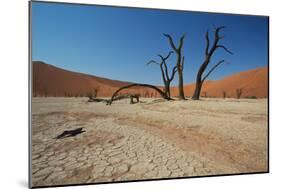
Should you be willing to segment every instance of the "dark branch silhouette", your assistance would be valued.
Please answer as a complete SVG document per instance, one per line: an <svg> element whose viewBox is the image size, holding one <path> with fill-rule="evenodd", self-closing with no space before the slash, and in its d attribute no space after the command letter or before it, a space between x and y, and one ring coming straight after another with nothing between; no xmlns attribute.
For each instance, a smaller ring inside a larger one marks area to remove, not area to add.
<svg viewBox="0 0 281 189"><path fill-rule="evenodd" d="M90 98L89 97L88 102L103 102L108 103L109 100L108 99L96 98Z"/></svg>
<svg viewBox="0 0 281 189"><path fill-rule="evenodd" d="M167 94L165 93L157 87L152 85L147 84L143 84L135 83L136 84L132 84L124 86L120 88L114 92L111 98L108 102L108 103L106 104L111 105L114 100L115 102L115 97L117 96L120 91L130 88L139 86L140 87L145 87L150 88L154 90L159 93L161 97L167 100L172 100L169 96L165 95Z"/></svg>
<svg viewBox="0 0 281 189"><path fill-rule="evenodd" d="M73 130L67 130L65 131L61 134L54 138L55 139L60 139L68 137L73 137L84 132L87 132L83 130L83 127L80 127L82 128L78 128Z"/></svg>
<svg viewBox="0 0 281 189"><path fill-rule="evenodd" d="M203 83L209 75L221 64L225 62L226 61L222 60L220 61L211 68L210 70L202 80Z"/></svg>
<svg viewBox="0 0 281 189"><path fill-rule="evenodd" d="M139 100L140 94L133 94L130 93L126 94L120 94L115 96L114 101L125 99L130 98L130 104L134 104L139 102ZM111 100L107 100L107 105L109 105L110 101ZM136 99L136 102L133 100Z"/></svg>
<svg viewBox="0 0 281 189"><path fill-rule="evenodd" d="M162 62L158 62L154 60L152 60L147 63L148 65L152 63L159 65L161 72L164 85L164 93L169 97L171 97L170 90L170 84L174 78L175 74L177 71L177 67L176 65L173 67L171 76L169 76L169 74L168 67L166 62L167 60L173 52L174 51L170 51L166 57L161 56L163 55L157 55L160 57L161 61Z"/></svg>
<svg viewBox="0 0 281 189"><path fill-rule="evenodd" d="M184 100L185 98L183 87L183 71L184 57L182 55L182 49L184 41L185 35L185 34L182 35L180 39L178 47L177 48L174 42L172 37L168 34L162 34L166 37L167 37L171 47L173 50L177 55L177 61L176 63L178 75L179 80L178 82L179 98Z"/></svg>
<svg viewBox="0 0 281 189"><path fill-rule="evenodd" d="M192 97L193 100L197 100L199 99L203 83L212 72L219 66L226 61L223 60L220 61L212 67L208 73L204 76L203 75L208 66L210 62L212 57L216 50L220 48L226 51L227 53L232 54L234 54L223 45L219 44L220 40L224 38L223 36L220 36L220 31L226 27L222 26L220 27L215 28L214 39L213 44L210 46L209 32L208 29L205 35L206 44L205 51L205 59L198 71L196 79L196 85L195 90Z"/></svg>
<svg viewBox="0 0 281 189"><path fill-rule="evenodd" d="M238 88L237 90L236 88L236 93L237 99L240 99L243 92L243 89L242 88Z"/></svg>
<svg viewBox="0 0 281 189"><path fill-rule="evenodd" d="M226 91L224 89L222 92L223 98L226 98Z"/></svg>

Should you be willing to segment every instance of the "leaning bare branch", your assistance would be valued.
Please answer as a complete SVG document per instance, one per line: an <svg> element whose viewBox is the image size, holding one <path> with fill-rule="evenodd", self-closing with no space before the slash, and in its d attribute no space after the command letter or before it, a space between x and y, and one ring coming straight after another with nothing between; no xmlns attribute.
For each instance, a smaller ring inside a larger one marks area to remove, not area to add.
<svg viewBox="0 0 281 189"><path fill-rule="evenodd" d="M205 81L208 76L220 65L226 61L222 60L220 61L212 67L206 75L202 80L203 81Z"/></svg>
<svg viewBox="0 0 281 189"><path fill-rule="evenodd" d="M182 60L181 67L182 71L184 69L184 65L185 61L184 62L185 58L183 55Z"/></svg>
<svg viewBox="0 0 281 189"><path fill-rule="evenodd" d="M233 53L223 45L217 45L217 48L222 48L223 49L230 54L233 55Z"/></svg>
<svg viewBox="0 0 281 189"><path fill-rule="evenodd" d="M116 90L113 94L111 98L107 104L110 105L111 105L118 93L123 90L126 89L139 86L141 87L145 87L150 88L154 90L159 93L162 98L167 100L171 100L173 99L166 95L162 90L155 86L147 84L134 83L134 84L127 85L120 88Z"/></svg>
<svg viewBox="0 0 281 189"><path fill-rule="evenodd" d="M165 32L163 35L168 38L170 44L173 50L176 51L178 50L175 45L172 38L169 34L165 34Z"/></svg>
<svg viewBox="0 0 281 189"><path fill-rule="evenodd" d="M150 60L147 64L147 65L152 64L159 64L157 65L161 64L153 60Z"/></svg>
<svg viewBox="0 0 281 189"><path fill-rule="evenodd" d="M209 32L208 29L205 35L206 42L205 55L208 55L209 51L209 42L210 44L209 37Z"/></svg>
<svg viewBox="0 0 281 189"><path fill-rule="evenodd" d="M170 51L166 57L161 56L163 55L158 54L158 55L161 59L162 61L166 61L170 56L170 55L174 53L173 51Z"/></svg>
<svg viewBox="0 0 281 189"><path fill-rule="evenodd" d="M172 74L170 80L169 78L170 83L174 78L175 74L177 71L177 67L175 66L172 71Z"/></svg>
<svg viewBox="0 0 281 189"><path fill-rule="evenodd" d="M219 39L220 38L219 33L221 30L225 28L225 26L220 26L222 27L217 27L215 31L215 37Z"/></svg>
<svg viewBox="0 0 281 189"><path fill-rule="evenodd" d="M87 101L89 102L103 102L107 103L110 101L107 99L96 98L92 98Z"/></svg>
<svg viewBox="0 0 281 189"><path fill-rule="evenodd" d="M182 48L184 39L186 34L184 33L180 39L180 43L178 49L179 50Z"/></svg>

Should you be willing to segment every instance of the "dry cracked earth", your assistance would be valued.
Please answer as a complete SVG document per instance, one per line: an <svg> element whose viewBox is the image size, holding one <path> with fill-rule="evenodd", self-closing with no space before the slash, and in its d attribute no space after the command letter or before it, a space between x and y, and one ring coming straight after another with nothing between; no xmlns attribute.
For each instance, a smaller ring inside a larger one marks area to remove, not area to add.
<svg viewBox="0 0 281 189"><path fill-rule="evenodd" d="M32 186L41 186L107 182L150 179L183 177L246 172L262 172L267 171L267 100L238 101L212 100L206 100L195 102L190 101L182 102L178 101L170 102L164 102L160 100L144 99L142 103L131 105L125 99L110 106L101 103L87 103L85 98L33 98L32 106ZM54 138L66 130L81 128L87 131L75 136L58 139Z"/></svg>

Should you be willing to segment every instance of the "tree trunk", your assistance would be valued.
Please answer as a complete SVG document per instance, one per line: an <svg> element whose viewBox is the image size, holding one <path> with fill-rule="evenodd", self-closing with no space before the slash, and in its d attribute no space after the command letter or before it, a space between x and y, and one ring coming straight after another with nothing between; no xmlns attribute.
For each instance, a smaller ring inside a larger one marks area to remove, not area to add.
<svg viewBox="0 0 281 189"><path fill-rule="evenodd" d="M199 100L202 86L202 82L201 81L197 81L199 82L196 82L196 87L194 93L192 97L193 100Z"/></svg>
<svg viewBox="0 0 281 189"><path fill-rule="evenodd" d="M169 97L171 96L170 91L170 84L174 78L175 74L177 71L177 65L176 65L173 67L171 76L169 76L168 69L168 65L167 67L166 61L170 56L170 55L175 52L171 51L170 51L166 57L164 57L161 55L160 54L158 55L161 59L162 60L161 63L157 62L154 60L149 61L147 64L152 64L150 63L159 64L160 66L160 68L164 85L164 93L165 93L167 97Z"/></svg>
<svg viewBox="0 0 281 189"><path fill-rule="evenodd" d="M165 87L164 92L165 93L167 97L171 97L170 92L170 83L168 81L165 83Z"/></svg>
<svg viewBox="0 0 281 189"><path fill-rule="evenodd" d="M219 35L219 31L225 27L219 27L215 29L215 32L214 41L211 47L210 46L209 34L207 30L205 37L206 39L205 58L204 62L201 65L198 71L196 81L196 87L192 97L193 100L199 100L200 96L201 89L203 84L206 79L217 67L223 63L224 63L224 60L222 60L215 64L203 78L201 77L208 66L215 51L220 48L224 50L230 54L232 54L232 52L227 49L224 45L220 45L219 42L224 37Z"/></svg>
<svg viewBox="0 0 281 189"><path fill-rule="evenodd" d="M178 66L178 74L179 79L178 83L179 97L180 99L184 100L185 98L183 87L183 78L182 69L180 68L179 67L181 67L181 65Z"/></svg>
<svg viewBox="0 0 281 189"><path fill-rule="evenodd" d="M184 33L180 39L180 41L178 47L176 47L171 36L168 34L163 34L164 36L168 38L170 45L175 53L177 54L177 60L176 64L178 73L178 85L179 99L181 100L185 100L184 90L183 89L183 72L182 74L184 67L183 69L184 61L184 56L182 56L182 49L184 41L185 35Z"/></svg>
<svg viewBox="0 0 281 189"><path fill-rule="evenodd" d="M196 81L195 91L194 92L192 98L194 100L199 100L201 91L202 83L202 75L205 69L203 65L205 64L203 64L200 68L197 74Z"/></svg>

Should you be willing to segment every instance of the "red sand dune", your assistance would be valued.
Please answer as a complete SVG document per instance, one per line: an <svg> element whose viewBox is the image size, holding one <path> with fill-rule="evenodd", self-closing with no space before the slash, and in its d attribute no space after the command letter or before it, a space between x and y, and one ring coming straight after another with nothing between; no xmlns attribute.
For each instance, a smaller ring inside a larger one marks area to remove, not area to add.
<svg viewBox="0 0 281 189"><path fill-rule="evenodd" d="M65 70L45 63L40 61L33 61L33 96L84 96L98 88L98 96L102 96L107 97L112 95L114 91L123 86L130 84L130 82L126 82L98 77L80 73ZM134 87L133 89L127 90L122 91L122 93L130 92L134 93L138 93L144 96L145 92L151 94L151 93L155 94L155 92L151 90L138 87Z"/></svg>
<svg viewBox="0 0 281 189"><path fill-rule="evenodd" d="M102 96L107 97L112 95L112 93L120 87L131 83L130 82L126 82L108 79L89 75L65 70L39 61L33 61L33 96L85 96L96 88L99 88L98 96ZM227 77L221 80L213 81L206 81L203 86L202 92L202 96L206 95L210 97L222 97L222 90L226 91L227 97L236 97L236 89L241 88L243 89L242 97L249 97L254 96L258 98L264 98L268 96L268 68L264 67L235 74ZM156 96L156 92L150 89L139 87L138 87L122 92L124 93L129 92L138 93L144 96ZM184 86L186 96L191 96L194 90L194 84ZM177 97L177 88L172 86L172 95Z"/></svg>
<svg viewBox="0 0 281 189"><path fill-rule="evenodd" d="M203 85L201 92L201 96L214 97L223 97L223 91L225 91L227 97L236 97L236 89L242 89L242 93L241 97L247 97L268 98L268 67L262 67L264 68L259 68L246 71L234 74L226 77L220 80L210 81L206 81ZM184 86L185 96L192 96L196 84L190 84ZM172 94L174 95L177 93L177 89L173 88Z"/></svg>

